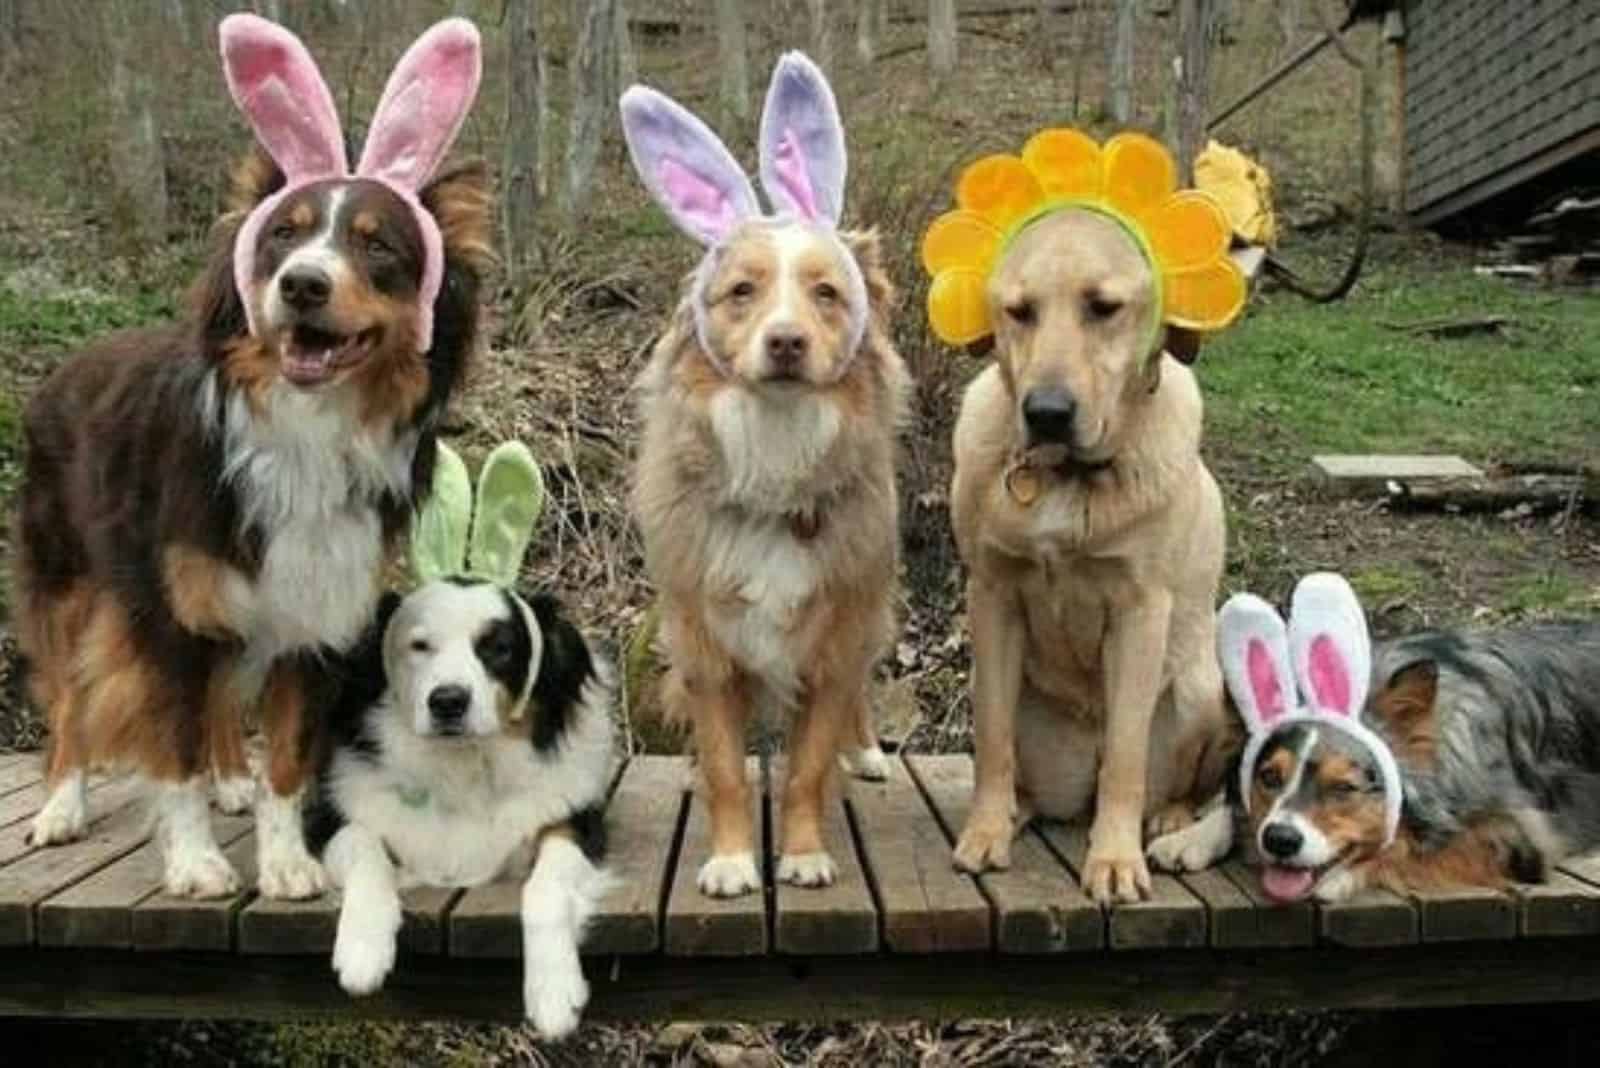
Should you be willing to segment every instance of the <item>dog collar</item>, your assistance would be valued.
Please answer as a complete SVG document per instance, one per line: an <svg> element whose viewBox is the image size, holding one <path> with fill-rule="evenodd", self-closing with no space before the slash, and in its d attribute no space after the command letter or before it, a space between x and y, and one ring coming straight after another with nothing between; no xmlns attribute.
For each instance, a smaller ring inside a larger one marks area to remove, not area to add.
<svg viewBox="0 0 1600 1068"><path fill-rule="evenodd" d="M1372 754L1378 766L1384 792L1385 810L1385 827L1384 848L1391 844L1397 835L1403 803L1403 783L1398 764L1389 745L1375 732L1363 724L1351 718L1330 716L1313 711L1288 713L1274 720L1270 730L1250 733L1241 759L1239 773L1239 786L1246 813L1250 812L1251 783L1256 762L1268 741L1288 726L1299 724L1341 731L1358 742Z"/></svg>

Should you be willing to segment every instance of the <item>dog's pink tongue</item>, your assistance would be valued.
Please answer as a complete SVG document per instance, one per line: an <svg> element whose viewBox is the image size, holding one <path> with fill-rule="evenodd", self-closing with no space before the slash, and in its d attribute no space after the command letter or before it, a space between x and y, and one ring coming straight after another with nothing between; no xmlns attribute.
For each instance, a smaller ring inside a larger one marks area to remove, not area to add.
<svg viewBox="0 0 1600 1068"><path fill-rule="evenodd" d="M1305 897L1311 890L1315 879L1314 873L1311 869L1268 866L1262 869L1261 881L1264 892L1273 900L1284 903L1296 902Z"/></svg>

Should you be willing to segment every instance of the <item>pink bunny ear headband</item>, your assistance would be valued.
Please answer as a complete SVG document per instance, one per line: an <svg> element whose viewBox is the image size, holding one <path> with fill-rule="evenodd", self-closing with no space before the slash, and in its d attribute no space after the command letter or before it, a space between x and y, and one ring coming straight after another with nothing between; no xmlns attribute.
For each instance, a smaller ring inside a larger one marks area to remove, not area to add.
<svg viewBox="0 0 1600 1068"><path fill-rule="evenodd" d="M362 178L383 184L411 208L422 238L424 257L416 330L418 351L431 349L434 304L443 281L443 242L437 223L416 196L446 156L475 97L481 76L480 40L475 26L465 19L451 18L434 25L409 48L391 75L375 112L360 162L352 173L348 166L340 122L330 90L303 43L285 28L248 13L225 17L220 26L221 53L230 93L262 145L285 174L286 186L254 207L239 230L234 247L234 276L252 333L256 330L252 277L255 248L264 222L288 194L327 179Z"/></svg>
<svg viewBox="0 0 1600 1068"><path fill-rule="evenodd" d="M858 350L866 328L868 309L866 287L856 260L836 234L842 212L847 167L844 134L833 92L821 70L799 51L783 54L774 68L761 120L759 142L761 185L776 210L763 214L753 185L727 148L702 120L670 98L645 86L632 86L621 97L622 122L633 165L645 186L679 229L709 250L696 272L693 301L700 346L715 363L716 358L709 344L704 295L717 249L734 230L747 220L800 220L835 240L848 273L851 352Z"/></svg>
<svg viewBox="0 0 1600 1068"><path fill-rule="evenodd" d="M1294 591L1288 628L1273 608L1259 597L1243 592L1225 602L1218 616L1218 652L1227 687L1250 732L1240 765L1240 790L1248 812L1253 769L1268 739L1287 724L1304 723L1336 729L1357 740L1373 754L1383 780L1386 822L1385 846L1392 842L1398 829L1403 797L1402 779L1394 755L1382 738L1358 720L1370 686L1371 648L1365 618L1354 591L1341 576L1319 572L1304 577Z"/></svg>

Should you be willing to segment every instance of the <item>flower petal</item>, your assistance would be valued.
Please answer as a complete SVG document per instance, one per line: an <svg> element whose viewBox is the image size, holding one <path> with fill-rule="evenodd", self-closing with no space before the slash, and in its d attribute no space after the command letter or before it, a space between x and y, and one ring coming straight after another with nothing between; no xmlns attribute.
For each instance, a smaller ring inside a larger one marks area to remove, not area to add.
<svg viewBox="0 0 1600 1068"><path fill-rule="evenodd" d="M1247 295L1247 287L1243 274L1231 259L1225 257L1200 268L1164 275L1163 279L1165 299L1164 318L1167 323L1190 330L1211 331L1227 326L1242 311Z"/></svg>
<svg viewBox="0 0 1600 1068"><path fill-rule="evenodd" d="M928 292L928 311L931 325L936 335L947 344L955 346L966 345L982 338L991 332L986 289L986 275L960 267L941 271L934 279Z"/></svg>
<svg viewBox="0 0 1600 1068"><path fill-rule="evenodd" d="M1163 272L1175 273L1203 266L1225 255L1229 245L1230 229L1229 221L1220 206L1206 193L1189 190L1174 195L1154 208L1144 219L1146 235Z"/></svg>
<svg viewBox="0 0 1600 1068"><path fill-rule="evenodd" d="M1018 156L990 155L970 164L958 179L957 200L960 207L979 213L997 228L1003 231L1039 203L1044 196L1038 180Z"/></svg>
<svg viewBox="0 0 1600 1068"><path fill-rule="evenodd" d="M929 275L936 275L948 268L967 268L986 275L998 250L1002 234L982 216L973 211L957 210L940 215L929 227L923 238L921 249L922 262Z"/></svg>
<svg viewBox="0 0 1600 1068"><path fill-rule="evenodd" d="M1176 167L1172 158L1163 145L1146 135L1127 131L1112 138L1102 149L1105 195L1113 206L1135 219L1168 198L1176 190Z"/></svg>
<svg viewBox="0 0 1600 1068"><path fill-rule="evenodd" d="M1022 152L1022 159L1038 179L1046 195L1050 197L1098 197L1102 191L1102 154L1099 145L1092 139L1078 130L1069 128L1054 128L1041 131L1029 139Z"/></svg>

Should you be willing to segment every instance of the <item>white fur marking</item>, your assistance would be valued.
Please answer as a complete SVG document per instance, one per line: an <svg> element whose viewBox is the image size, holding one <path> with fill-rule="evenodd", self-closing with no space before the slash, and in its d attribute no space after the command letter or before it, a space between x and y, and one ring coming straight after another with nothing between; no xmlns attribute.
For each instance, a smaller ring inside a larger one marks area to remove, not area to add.
<svg viewBox="0 0 1600 1068"><path fill-rule="evenodd" d="M256 808L258 850L258 888L266 898L299 900L317 896L325 889L326 879L322 866L308 853L304 842L301 819L301 793L279 797L269 788L261 791Z"/></svg>
<svg viewBox="0 0 1600 1068"><path fill-rule="evenodd" d="M890 769L888 759L878 744L868 747L854 747L840 754L840 763L843 770L855 777L867 781L883 781L888 778Z"/></svg>
<svg viewBox="0 0 1600 1068"><path fill-rule="evenodd" d="M29 838L30 842L38 847L69 842L81 838L86 832L88 820L85 774L80 770L74 770L67 773L51 792L45 804L34 817Z"/></svg>
<svg viewBox="0 0 1600 1068"><path fill-rule="evenodd" d="M699 889L706 896L718 898L731 898L761 889L761 881L753 854L747 851L733 854L713 855L702 865L697 878Z"/></svg>
<svg viewBox="0 0 1600 1068"><path fill-rule="evenodd" d="M1226 802L1215 805L1199 819L1186 827L1153 840L1147 848L1147 855L1154 866L1168 872L1195 872L1205 870L1225 857L1233 846L1234 816Z"/></svg>
<svg viewBox="0 0 1600 1068"><path fill-rule="evenodd" d="M264 323L274 330L293 318L293 312L282 299L281 280L291 270L310 268L319 269L328 275L334 287L344 286L351 272L349 263L337 249L335 229L339 218L339 212L349 189L340 185L328 191L319 230L286 257L263 289L261 299Z"/></svg>
<svg viewBox="0 0 1600 1068"><path fill-rule="evenodd" d="M831 886L837 879L837 867L830 855L824 851L801 854L784 854L780 856L776 874L778 881L796 886L812 888Z"/></svg>
<svg viewBox="0 0 1600 1068"><path fill-rule="evenodd" d="M396 940L402 921L402 910L394 869L380 841L364 828L348 824L332 838L325 853L329 877L344 890L331 964L344 990L355 997L377 992L393 968L396 955Z"/></svg>
<svg viewBox="0 0 1600 1068"><path fill-rule="evenodd" d="M214 898L232 895L239 887L238 876L219 848L212 832L203 776L184 783L158 785L156 808L158 838L164 861L164 889L174 897Z"/></svg>
<svg viewBox="0 0 1600 1068"><path fill-rule="evenodd" d="M575 844L562 836L544 840L532 871L522 890L521 905L524 957L524 1013L546 1039L560 1040L576 1029L581 1011L589 999L589 988L582 973L578 951L584 929L599 900L614 883L604 871L595 867Z"/></svg>

